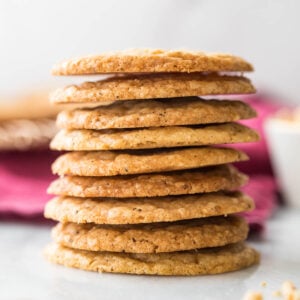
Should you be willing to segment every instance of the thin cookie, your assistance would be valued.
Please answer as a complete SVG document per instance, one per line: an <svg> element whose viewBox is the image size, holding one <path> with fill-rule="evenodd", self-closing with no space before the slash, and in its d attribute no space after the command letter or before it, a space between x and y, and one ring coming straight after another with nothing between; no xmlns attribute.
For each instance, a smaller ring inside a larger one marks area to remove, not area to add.
<svg viewBox="0 0 300 300"><path fill-rule="evenodd" d="M256 112L248 105L240 101L221 100L204 100L197 97L189 97L185 98L174 98L167 101L163 99L139 101L120 101L107 106L100 106L93 108L80 108L73 110L66 110L61 112L57 118L57 124L59 128L76 129L94 129L98 130L103 129L133 128L152 127L188 125L221 123L232 122L256 117Z"/></svg>
<svg viewBox="0 0 300 300"><path fill-rule="evenodd" d="M153 223L149 224L121 225L101 225L89 224L61 223L52 229L52 236L55 242L64 246L72 248L93 251L104 251L134 253L153 253L170 252L222 246L242 241L247 238L248 230L248 226L246 222L243 218L235 216L228 217L216 217L176 222Z"/></svg>
<svg viewBox="0 0 300 300"><path fill-rule="evenodd" d="M217 193L212 193L192 195L187 195L163 197L122 199L100 198L90 198L58 197L54 198L46 204L44 217L63 222L106 224L132 224L162 222L169 222L181 220L218 216L250 211L254 208L254 201L248 196L239 192L219 192Z"/></svg>
<svg viewBox="0 0 300 300"><path fill-rule="evenodd" d="M255 89L248 78L240 76L223 76L215 74L207 74L195 73L187 74L173 73L169 74L147 74L116 76L107 78L94 82L85 82L79 85L70 85L66 87L55 90L50 95L50 101L54 103L93 103L98 102L103 105L107 101L143 99L162 98L166 98L194 96L236 94L244 94L255 93Z"/></svg>
<svg viewBox="0 0 300 300"><path fill-rule="evenodd" d="M62 177L52 182L48 189L48 193L58 195L62 195L78 197L116 197L120 198L137 197L153 197L171 195L205 193L223 190L233 190L237 189L246 183L248 179L246 175L239 172L233 166L225 165L213 167L198 169L173 172L135 175L104 177L86 177L68 176Z"/></svg>
<svg viewBox="0 0 300 300"><path fill-rule="evenodd" d="M66 266L86 270L99 272L120 273L154 275L199 275L216 274L239 270L258 263L260 259L259 252L242 243L238 243L221 247L189 251L169 253L149 254L120 253L110 252L97 252L73 249L56 244L49 245L45 250L45 256L49 261Z"/></svg>
<svg viewBox="0 0 300 300"><path fill-rule="evenodd" d="M235 123L228 123L219 125L191 126L154 127L142 129L96 130L62 130L55 136L50 145L52 149L56 150L85 151L108 150L135 149L147 149L173 147L198 146L218 144L250 142L256 142L259 138L258 134L253 130L243 125Z"/></svg>
<svg viewBox="0 0 300 300"><path fill-rule="evenodd" d="M248 160L248 156L243 152L229 148L198 147L200 148L168 149L162 150L155 150L117 151L94 151L90 152L80 151L67 153L58 157L51 167L54 174L62 175L81 176L109 176L135 174L162 172L186 169L190 169L210 166Z"/></svg>
<svg viewBox="0 0 300 300"><path fill-rule="evenodd" d="M156 49L131 49L126 51L109 52L98 55L94 55L67 60L57 64L52 69L52 75L74 75L93 74L116 73L134 73L179 72L191 73L192 72L208 72L239 71L243 72L248 71L253 71L252 65L240 57L228 54L208 53L197 51L190 51L178 50L172 51Z"/></svg>

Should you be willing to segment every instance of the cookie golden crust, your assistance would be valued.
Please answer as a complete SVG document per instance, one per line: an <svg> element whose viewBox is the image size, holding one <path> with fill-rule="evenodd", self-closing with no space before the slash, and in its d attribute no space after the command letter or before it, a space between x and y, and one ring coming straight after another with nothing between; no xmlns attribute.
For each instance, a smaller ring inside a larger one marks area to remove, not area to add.
<svg viewBox="0 0 300 300"><path fill-rule="evenodd" d="M174 98L168 101L163 100L125 101L116 102L108 106L99 106L95 108L86 108L62 111L58 116L57 121L58 127L72 129L109 129L150 127L171 126L219 123L223 123L237 121L243 119L249 119L256 116L255 111L246 104L240 101L221 100L203 100L197 97L189 97L185 98Z"/></svg>
<svg viewBox="0 0 300 300"><path fill-rule="evenodd" d="M193 72L207 72L230 71L253 71L252 65L243 59L239 57L228 54L211 54L198 51L172 51L156 49L132 49L124 51L109 52L98 55L94 55L67 60L57 64L52 69L52 75L75 75L92 74L115 73L125 73L180 72L190 73Z"/></svg>
<svg viewBox="0 0 300 300"><path fill-rule="evenodd" d="M238 243L221 247L179 252L168 253L150 254L118 253L114 252L98 252L81 250L68 248L57 244L52 244L47 246L44 253L46 258L53 263L55 263L70 267L99 272L122 273L152 275L195 275L218 274L242 269L258 263L261 257L257 251L242 243Z"/></svg>
<svg viewBox="0 0 300 300"><path fill-rule="evenodd" d="M110 177L86 177L68 176L62 177L52 182L48 189L48 193L58 195L62 195L78 197L115 197L119 198L136 197L151 197L171 195L189 194L213 192L221 190L234 190L240 187L247 182L248 178L246 175L239 172L232 166L226 165L221 166L173 172L135 175L114 176Z"/></svg>
<svg viewBox="0 0 300 300"><path fill-rule="evenodd" d="M78 249L93 251L104 251L134 253L152 253L171 252L222 246L242 241L247 238L248 230L248 226L244 219L233 216L228 217L220 217L200 219L170 223L159 223L128 225L99 225L91 224L59 223L52 231L52 237L57 243L67 247Z"/></svg>
<svg viewBox="0 0 300 300"><path fill-rule="evenodd" d="M124 151L109 151L87 152L82 151L78 152L72 152L62 155L56 160L52 166L53 173L61 175L84 176L109 176L148 173L162 172L186 169L190 169L210 166L248 160L248 156L244 153L234 149L226 148L200 147L198 148L170 149L162 150L146 150Z"/></svg>
<svg viewBox="0 0 300 300"><path fill-rule="evenodd" d="M183 74L177 73L163 74L149 74L129 75L112 77L93 82L88 82L78 85L71 85L56 90L50 94L50 101L54 103L82 103L99 102L99 105L106 101L165 98L208 95L243 94L255 93L255 89L248 78L240 76L223 76L215 74L208 74L204 75L200 73Z"/></svg>
<svg viewBox="0 0 300 300"><path fill-rule="evenodd" d="M137 149L147 149L173 147L198 146L220 144L246 142L254 142L258 140L258 134L253 130L240 124L234 123L227 123L216 125L207 125L198 127L192 126L153 127L141 129L87 130L69 130L63 129L55 136L50 145L52 149L56 150L85 151L108 150Z"/></svg>
<svg viewBox="0 0 300 300"><path fill-rule="evenodd" d="M103 198L90 198L58 197L54 198L46 204L45 211L45 217L62 222L86 223L105 224L132 224L162 222L169 222L188 219L203 218L232 214L252 210L254 206L253 200L246 195L239 192L219 192L215 193L164 197L146 198L119 199Z"/></svg>

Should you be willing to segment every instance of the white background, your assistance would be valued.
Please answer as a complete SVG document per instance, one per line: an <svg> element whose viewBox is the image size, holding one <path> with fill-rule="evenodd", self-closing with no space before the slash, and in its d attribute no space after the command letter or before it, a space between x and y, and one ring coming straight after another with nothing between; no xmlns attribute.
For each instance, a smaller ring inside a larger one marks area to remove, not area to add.
<svg viewBox="0 0 300 300"><path fill-rule="evenodd" d="M70 83L74 81L50 78L50 68L55 62L75 56L97 53L108 50L118 50L137 47L166 48L184 48L217 52L229 52L245 57L255 65L257 71L251 76L260 89L278 93L286 103L300 103L299 95L300 89L299 77L300 59L300 0L251 0L246 1L232 0L205 0L105 0L55 0L51 1L31 0L0 0L0 96L11 94L30 88L38 88L45 85Z"/></svg>
<svg viewBox="0 0 300 300"><path fill-rule="evenodd" d="M250 242L255 248L261 252L261 265L231 273L209 276L181 277L135 276L111 274L100 274L71 269L51 264L42 257L42 249L50 240L50 228L46 226L39 226L35 224L0 222L0 232L1 240L6 242L0 243L0 300L81 300L85 299L110 300L188 300L241 300L246 291L262 291L265 300L283 300L283 298L275 297L271 294L279 289L283 281L290 280L299 288L300 284L300 231L295 229L300 228L300 211L295 209L285 210L281 209L275 217L269 221L267 229L261 237ZM260 286L263 281L267 283L266 287Z"/></svg>

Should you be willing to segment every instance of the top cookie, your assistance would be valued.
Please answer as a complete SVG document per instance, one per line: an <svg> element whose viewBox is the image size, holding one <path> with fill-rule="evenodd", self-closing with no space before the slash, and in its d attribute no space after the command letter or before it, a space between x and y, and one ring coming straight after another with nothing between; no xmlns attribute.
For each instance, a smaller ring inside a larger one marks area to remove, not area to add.
<svg viewBox="0 0 300 300"><path fill-rule="evenodd" d="M52 70L52 75L74 75L93 74L116 73L173 72L183 72L187 73L194 72L207 72L230 71L253 71L252 65L243 59L239 57L227 54L210 54L198 51L173 51L149 49L134 49L122 51L105 53L98 55L94 55L67 60L55 65Z"/></svg>

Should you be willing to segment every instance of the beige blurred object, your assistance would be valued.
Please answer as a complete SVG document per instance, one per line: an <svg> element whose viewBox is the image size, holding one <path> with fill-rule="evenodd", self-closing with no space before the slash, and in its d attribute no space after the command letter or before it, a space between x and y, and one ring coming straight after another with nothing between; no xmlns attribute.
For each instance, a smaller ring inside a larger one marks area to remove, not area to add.
<svg viewBox="0 0 300 300"><path fill-rule="evenodd" d="M250 291L248 292L244 295L243 300L263 300L263 297L261 292Z"/></svg>
<svg viewBox="0 0 300 300"><path fill-rule="evenodd" d="M48 90L42 90L44 91L28 92L22 95L10 97L0 97L0 122L9 120L20 119L35 119L50 118L54 118L61 109L61 107L57 106L51 105L48 100Z"/></svg>
<svg viewBox="0 0 300 300"><path fill-rule="evenodd" d="M0 122L0 150L26 150L40 148L48 148L49 143L52 138L56 133L57 131L54 119L46 118L40 119L20 119Z"/></svg>
<svg viewBox="0 0 300 300"><path fill-rule="evenodd" d="M25 150L41 148L43 149L47 148L51 139L56 133L57 131L55 123L55 118L58 112L61 108L52 106L48 101L48 90L36 92L28 93L21 96L1 99L0 104L0 150Z"/></svg>

